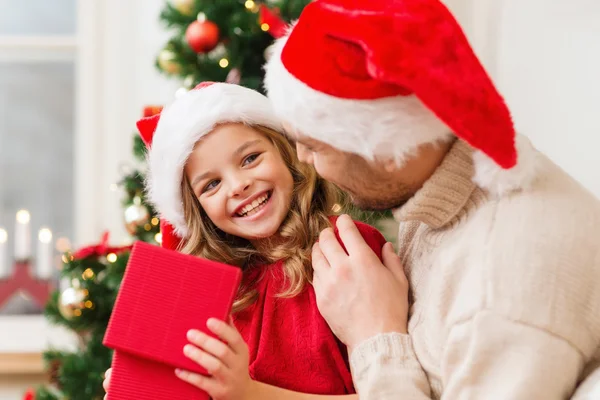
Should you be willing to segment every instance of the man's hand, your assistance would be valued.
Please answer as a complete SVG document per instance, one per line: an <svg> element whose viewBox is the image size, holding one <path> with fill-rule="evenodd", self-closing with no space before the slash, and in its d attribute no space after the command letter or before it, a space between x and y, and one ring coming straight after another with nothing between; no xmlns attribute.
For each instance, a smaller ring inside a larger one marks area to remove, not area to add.
<svg viewBox="0 0 600 400"><path fill-rule="evenodd" d="M318 243L313 247L312 258L314 273L314 285L318 308L336 336L351 349L364 340L380 333L396 332L407 333L408 303L408 283L399 258L395 253L392 244L387 242L382 251L383 264L364 240L351 218L345 214L336 219L340 237L348 253L347 255L330 227L321 233Z"/></svg>

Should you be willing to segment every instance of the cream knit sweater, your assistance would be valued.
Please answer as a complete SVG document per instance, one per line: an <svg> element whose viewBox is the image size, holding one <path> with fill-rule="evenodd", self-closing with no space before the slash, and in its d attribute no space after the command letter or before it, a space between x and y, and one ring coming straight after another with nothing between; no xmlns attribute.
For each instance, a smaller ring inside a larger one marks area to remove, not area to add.
<svg viewBox="0 0 600 400"><path fill-rule="evenodd" d="M356 387L361 400L424 399L548 400L569 398L580 381L593 370L600 355L600 202L549 160L537 153L537 176L530 187L496 197L473 183L473 151L466 143L457 141L437 171L408 203L395 213L400 223L399 251L411 285L411 303L408 335L394 334L379 335L360 344L351 355L351 365Z"/></svg>

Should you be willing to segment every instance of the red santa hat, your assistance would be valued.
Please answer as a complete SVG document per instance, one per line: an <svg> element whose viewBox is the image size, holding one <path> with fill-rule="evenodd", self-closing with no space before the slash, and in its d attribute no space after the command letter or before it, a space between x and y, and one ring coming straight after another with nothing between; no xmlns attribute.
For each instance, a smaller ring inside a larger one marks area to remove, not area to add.
<svg viewBox="0 0 600 400"><path fill-rule="evenodd" d="M327 143L340 150L358 154L368 159L381 156L395 158L399 163L423 144L448 139L454 134L485 155L481 169L490 174L490 164L498 170L492 173L496 178L517 164L514 124L507 106L473 51L458 23L446 7L438 0L318 0L307 5L299 19L273 47L266 69L265 85L276 112L302 134ZM512 176L500 185L504 188L522 184L524 171L519 171L518 178Z"/></svg>
<svg viewBox="0 0 600 400"><path fill-rule="evenodd" d="M235 84L206 82L201 84L178 99L159 114L141 119L137 124L141 136L148 149L147 159L148 163L148 173L146 181L146 187L150 201L160 214L161 222L162 245L167 248L176 249L182 240L188 237L188 228L184 217L181 187L184 166L196 143L221 123L243 123L249 125L261 125L277 131L282 131L280 121L276 116L268 99L256 91Z"/></svg>

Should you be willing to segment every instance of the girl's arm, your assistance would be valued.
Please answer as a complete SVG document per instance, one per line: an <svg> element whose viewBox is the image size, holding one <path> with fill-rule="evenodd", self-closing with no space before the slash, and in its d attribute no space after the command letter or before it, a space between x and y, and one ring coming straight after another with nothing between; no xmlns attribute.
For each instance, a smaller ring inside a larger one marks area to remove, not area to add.
<svg viewBox="0 0 600 400"><path fill-rule="evenodd" d="M232 323L228 324L215 319L209 319L207 326L220 340L207 335L200 331L193 330L188 332L188 339L192 343L184 346L184 354L193 361L202 366L208 372L209 376L193 373L189 371L178 370L174 371L179 378L207 392L213 400L333 400L341 397L357 400L357 395L349 395L339 396L306 394L280 388L252 380L249 375L249 354L248 347L239 333Z"/></svg>
<svg viewBox="0 0 600 400"><path fill-rule="evenodd" d="M354 400L358 400L358 395L355 394L351 395L324 395L308 394L291 391L255 381L249 395L245 400L336 400L341 399Z"/></svg>

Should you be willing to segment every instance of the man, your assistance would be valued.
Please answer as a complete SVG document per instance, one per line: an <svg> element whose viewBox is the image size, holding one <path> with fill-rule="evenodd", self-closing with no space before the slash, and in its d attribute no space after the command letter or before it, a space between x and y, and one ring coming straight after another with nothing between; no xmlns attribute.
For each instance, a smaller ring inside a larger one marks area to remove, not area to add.
<svg viewBox="0 0 600 400"><path fill-rule="evenodd" d="M279 40L266 67L266 91L283 119L290 136L297 141L299 157L351 194L355 203L364 208L393 209L400 223L398 260L384 250L383 264L367 249L348 218L340 218L338 225L348 253L344 252L327 229L313 252L314 280L320 311L341 340L349 346L353 377L361 400L412 399L563 399L572 396L579 383L592 372L600 358L600 248L600 206L597 199L530 145L526 138L516 135L510 113L450 12L438 0L319 0L308 5L287 36ZM410 303L407 299L407 288L399 264L403 264L410 286Z"/></svg>

